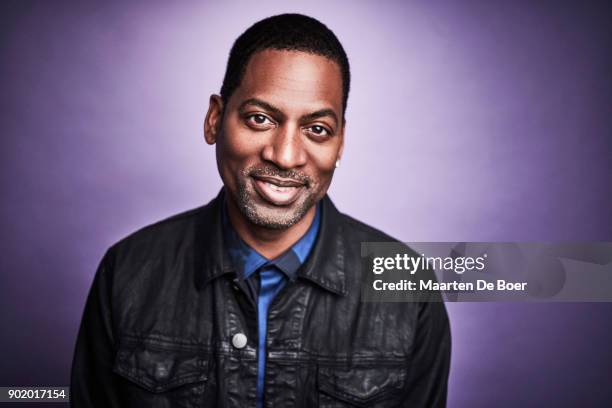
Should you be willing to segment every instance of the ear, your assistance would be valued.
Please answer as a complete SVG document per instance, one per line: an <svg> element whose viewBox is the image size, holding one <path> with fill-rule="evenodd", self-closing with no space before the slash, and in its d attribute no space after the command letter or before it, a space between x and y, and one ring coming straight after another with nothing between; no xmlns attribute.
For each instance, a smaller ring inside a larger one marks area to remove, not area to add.
<svg viewBox="0 0 612 408"><path fill-rule="evenodd" d="M220 95L210 95L208 112L207 112L204 123L204 137L207 143L211 145L216 143L217 138L220 132L222 122L224 105Z"/></svg>

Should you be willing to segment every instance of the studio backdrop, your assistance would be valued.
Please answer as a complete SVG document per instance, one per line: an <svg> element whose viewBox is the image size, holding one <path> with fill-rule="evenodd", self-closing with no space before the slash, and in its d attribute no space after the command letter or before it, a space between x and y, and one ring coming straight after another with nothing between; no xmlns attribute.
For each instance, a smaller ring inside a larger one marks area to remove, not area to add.
<svg viewBox="0 0 612 408"><path fill-rule="evenodd" d="M347 50L352 70L352 87L348 103L345 153L329 194L339 209L404 241L612 241L612 14L605 2L449 1L299 1L85 2L81 1L2 1L0 32L1 129L0 282L0 385L68 385L73 348L86 297L99 259L110 245L144 225L208 202L221 188L213 149L204 142L202 128L210 94L219 92L231 42L249 25L266 16L295 11L316 17L333 29ZM453 342L448 406L452 407L607 406L612 397L609 376L612 359L612 307L611 303L486 302L448 304Z"/></svg>

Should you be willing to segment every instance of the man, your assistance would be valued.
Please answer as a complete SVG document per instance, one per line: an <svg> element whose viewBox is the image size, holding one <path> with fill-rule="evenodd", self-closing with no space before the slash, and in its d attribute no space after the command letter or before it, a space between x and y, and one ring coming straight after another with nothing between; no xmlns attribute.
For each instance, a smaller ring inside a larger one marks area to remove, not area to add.
<svg viewBox="0 0 612 408"><path fill-rule="evenodd" d="M296 407L335 406L385 407L392 406L428 407L445 405L450 346L448 321L443 302L402 303L360 301L360 242L391 241L386 235L337 211L326 193L343 151L346 107L350 80L348 59L336 36L319 21L302 15L286 14L259 21L238 38L231 51L220 95L212 95L204 126L205 140L216 147L218 169L225 188L207 205L144 228L110 248L101 263L90 292L76 346L72 376L72 404L77 407Z"/></svg>

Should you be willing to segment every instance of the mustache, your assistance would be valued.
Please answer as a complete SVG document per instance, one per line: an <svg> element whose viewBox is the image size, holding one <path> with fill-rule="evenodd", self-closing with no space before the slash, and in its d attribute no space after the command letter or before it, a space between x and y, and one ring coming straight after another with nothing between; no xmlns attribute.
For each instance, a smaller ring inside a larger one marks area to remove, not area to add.
<svg viewBox="0 0 612 408"><path fill-rule="evenodd" d="M311 186L312 181L311 177L303 173L293 170L282 170L277 167L273 166L255 166L245 169L244 174L247 176L263 176L276 177L284 179L290 179L302 183L307 187Z"/></svg>

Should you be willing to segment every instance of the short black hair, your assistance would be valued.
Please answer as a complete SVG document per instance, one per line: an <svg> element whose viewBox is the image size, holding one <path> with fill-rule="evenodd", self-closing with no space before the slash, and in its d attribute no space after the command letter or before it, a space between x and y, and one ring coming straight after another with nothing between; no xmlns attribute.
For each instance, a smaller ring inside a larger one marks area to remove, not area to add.
<svg viewBox="0 0 612 408"><path fill-rule="evenodd" d="M257 52L269 49L280 50L301 51L326 57L338 64L341 70L343 91L343 117L346 110L350 85L350 69L347 55L339 40L329 28L319 21L311 17L299 14L282 14L263 19L253 25L237 38L231 49L220 94L225 106L231 95L240 84L251 56Z"/></svg>

